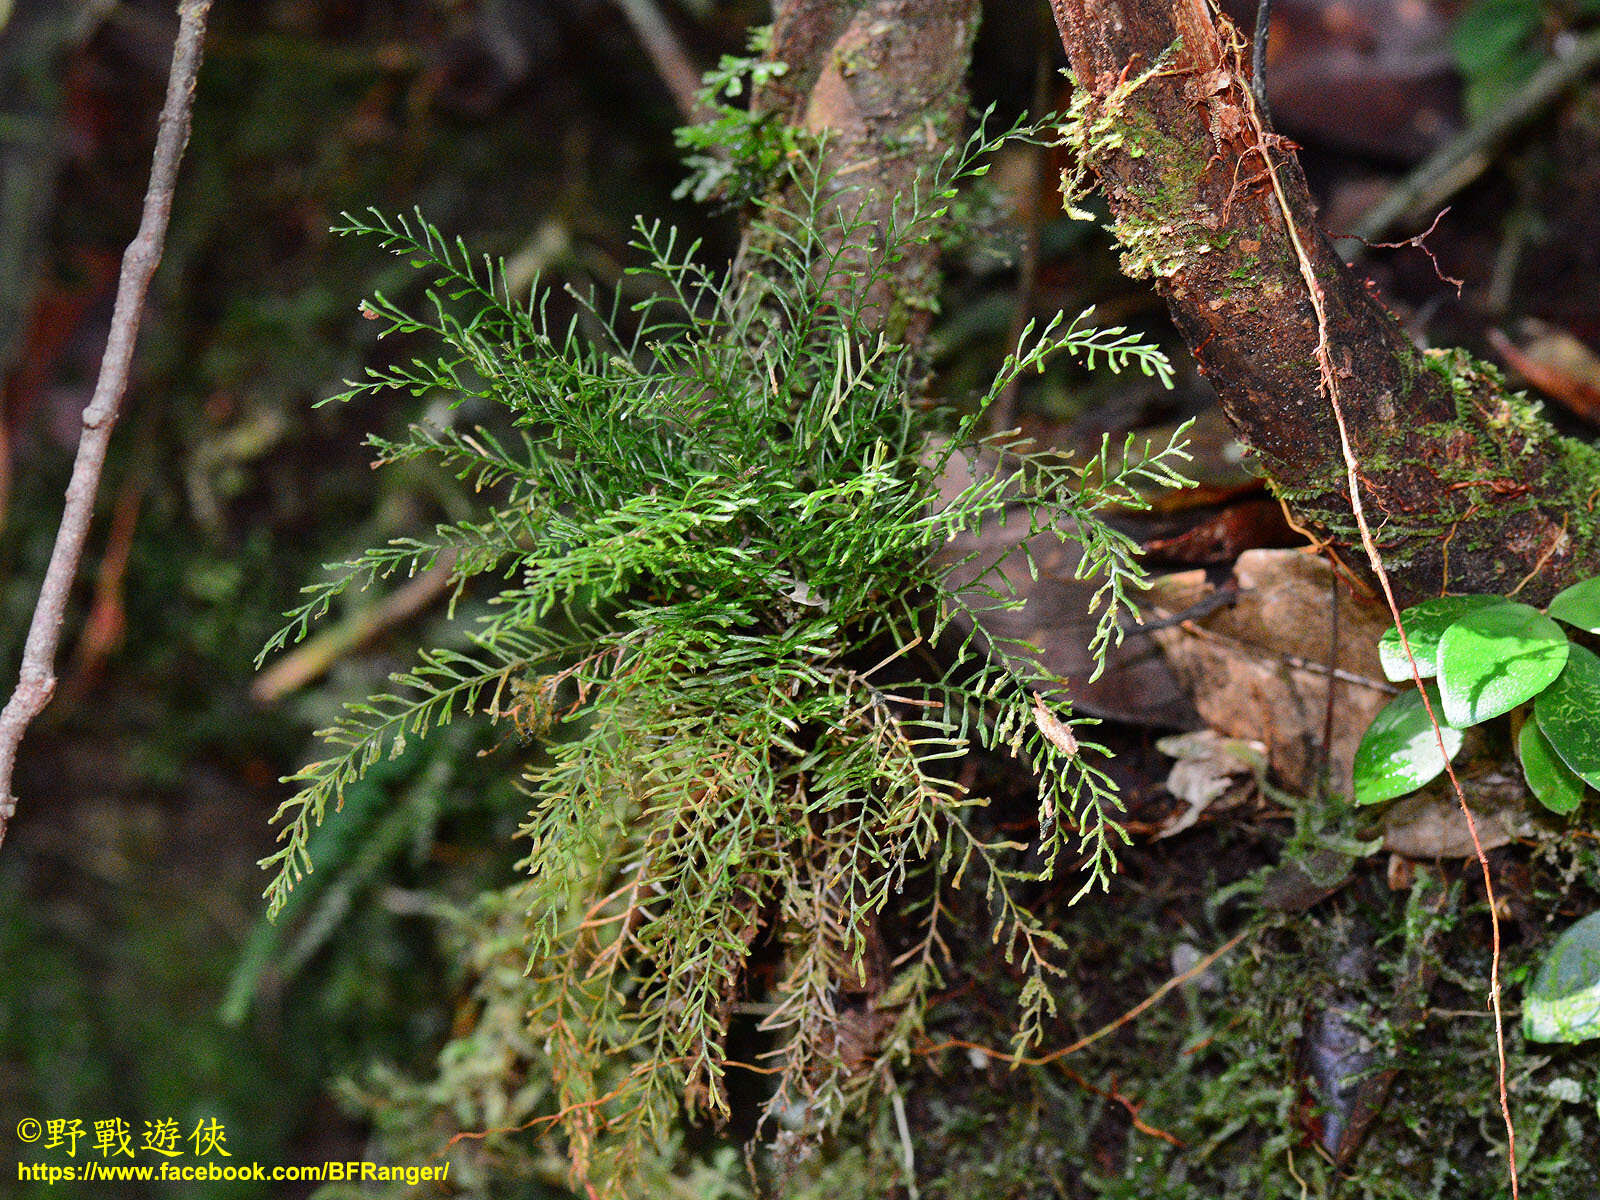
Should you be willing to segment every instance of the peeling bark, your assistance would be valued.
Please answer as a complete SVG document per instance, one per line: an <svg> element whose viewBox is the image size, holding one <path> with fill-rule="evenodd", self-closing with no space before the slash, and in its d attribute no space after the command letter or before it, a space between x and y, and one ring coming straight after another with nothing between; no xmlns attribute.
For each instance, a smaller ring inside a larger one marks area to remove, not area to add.
<svg viewBox="0 0 1600 1200"><path fill-rule="evenodd" d="M1422 352L1338 257L1320 227L1292 145L1263 131L1251 105L1243 38L1203 0L1051 0L1055 17L1086 107L1076 128L1080 154L1104 186L1129 273L1151 277L1241 437L1300 520L1344 546L1359 546L1336 425L1317 364L1318 323L1267 167L1269 155L1324 299L1328 342L1368 512L1386 566L1402 603L1445 592L1512 592L1539 603L1561 587L1599 571L1600 452L1556 435L1495 371L1458 352Z"/></svg>
<svg viewBox="0 0 1600 1200"><path fill-rule="evenodd" d="M758 107L816 136L827 135L825 169L834 174L836 190L852 190L852 204L865 198L870 222L881 230L898 198L909 194L920 171L925 171L962 136L967 104L965 81L978 15L977 0L867 0L858 4L830 0L780 0L775 9L771 57L789 65L788 73L774 81L757 98ZM916 345L928 331L938 285L938 247L916 246L897 265L894 275L868 297L889 336Z"/></svg>

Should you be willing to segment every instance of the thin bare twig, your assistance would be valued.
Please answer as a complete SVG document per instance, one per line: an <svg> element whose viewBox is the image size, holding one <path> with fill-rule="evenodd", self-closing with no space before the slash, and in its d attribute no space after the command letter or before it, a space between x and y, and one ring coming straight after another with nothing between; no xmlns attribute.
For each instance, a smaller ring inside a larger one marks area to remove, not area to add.
<svg viewBox="0 0 1600 1200"><path fill-rule="evenodd" d="M698 100L702 75L692 64L673 28L653 0L618 0L618 4L674 100L684 121L694 124L707 116Z"/></svg>
<svg viewBox="0 0 1600 1200"><path fill-rule="evenodd" d="M1368 249L1400 249L1409 247L1418 249L1428 257L1432 265L1436 276L1442 282L1452 285L1460 298L1465 282L1445 274L1434 252L1426 244L1426 239L1431 237L1444 217L1450 212L1451 208L1447 206L1438 212L1426 230L1410 238L1394 242L1374 242L1358 237L1357 240Z"/></svg>
<svg viewBox="0 0 1600 1200"><path fill-rule="evenodd" d="M1117 1090L1115 1076L1111 1077L1108 1088L1102 1088L1092 1083L1063 1062L1058 1062L1054 1065L1072 1081L1085 1090L1119 1105L1126 1111L1134 1128L1143 1134L1161 1139L1180 1149L1184 1148L1184 1142L1168 1131L1148 1124L1139 1115L1144 1102L1135 1102Z"/></svg>
<svg viewBox="0 0 1600 1200"><path fill-rule="evenodd" d="M272 705L324 674L340 658L422 611L447 592L454 581L455 552L444 553L435 567L418 575L384 599L307 642L257 677L250 690L251 699L261 705Z"/></svg>
<svg viewBox="0 0 1600 1200"><path fill-rule="evenodd" d="M1137 1005L1093 1032L1064 1047L1039 1056L1015 1055L976 1043L954 1038L915 1048L918 1054L929 1056L949 1048L960 1048L976 1050L991 1058L1014 1065L1036 1067L1050 1064L1077 1053L1135 1019L1158 1002L1174 989L1204 973L1215 961L1240 944L1252 931L1245 929L1202 958L1187 970L1169 979Z"/></svg>
<svg viewBox="0 0 1600 1200"><path fill-rule="evenodd" d="M171 209L178 167L189 135L194 92L211 0L184 0L179 6L180 21L140 227L125 253L106 348L93 396L82 414L82 431L57 536L26 639L17 686L0 715L0 844L16 806L12 782L18 747L27 726L49 702L57 684L54 665L67 599L81 559L110 438L127 383L145 296L162 252Z"/></svg>
<svg viewBox="0 0 1600 1200"><path fill-rule="evenodd" d="M1600 31L1591 31L1576 40L1564 56L1550 59L1507 100L1421 163L1358 222L1351 236L1337 240L1336 248L1348 261L1360 255L1362 239L1376 238L1413 212L1435 208L1481 174L1491 161L1490 151L1519 126L1538 114L1543 108L1600 63Z"/></svg>

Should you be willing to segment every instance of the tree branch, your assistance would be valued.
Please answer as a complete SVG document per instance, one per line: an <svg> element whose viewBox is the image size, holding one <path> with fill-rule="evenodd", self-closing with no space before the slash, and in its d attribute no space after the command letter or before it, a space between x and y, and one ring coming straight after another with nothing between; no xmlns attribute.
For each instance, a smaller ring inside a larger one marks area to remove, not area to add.
<svg viewBox="0 0 1600 1200"><path fill-rule="evenodd" d="M705 119L705 114L697 100L701 84L701 74L692 64L673 28L652 0L617 0L619 5L667 89L671 94L683 120L690 123Z"/></svg>
<svg viewBox="0 0 1600 1200"><path fill-rule="evenodd" d="M1106 193L1129 274L1151 277L1238 432L1301 521L1348 547L1360 546L1334 415L1322 392L1322 343L1338 386L1378 545L1402 603L1442 592L1508 592L1537 568L1532 603L1600 569L1600 522L1593 518L1600 454L1558 436L1488 368L1459 353L1422 352L1342 261L1315 222L1314 207L1291 145L1251 120L1248 53L1239 32L1205 0L1051 0L1057 23L1083 97L1076 135L1080 160L1097 174ZM1321 319L1308 299L1299 251L1324 292ZM1283 214L1305 235L1297 249Z"/></svg>
<svg viewBox="0 0 1600 1200"><path fill-rule="evenodd" d="M82 430L58 532L26 640L17 685L0 716L0 844L15 810L12 782L18 748L26 728L51 700L56 684L54 663L68 596L81 559L110 438L127 383L145 297L164 246L178 167L189 135L194 91L211 0L184 0L179 6L180 23L139 230L125 253L106 348L93 396L82 414Z"/></svg>
<svg viewBox="0 0 1600 1200"><path fill-rule="evenodd" d="M782 0L774 6L771 57L788 65L788 72L769 83L755 99L756 107L814 135L826 135L825 171L853 205L865 202L864 216L881 229L929 162L960 142L967 101L966 74L978 21L978 0L867 0L850 5L831 0ZM911 247L888 278L870 291L867 304L879 327L892 338L917 346L929 328L939 281L939 248L932 244Z"/></svg>

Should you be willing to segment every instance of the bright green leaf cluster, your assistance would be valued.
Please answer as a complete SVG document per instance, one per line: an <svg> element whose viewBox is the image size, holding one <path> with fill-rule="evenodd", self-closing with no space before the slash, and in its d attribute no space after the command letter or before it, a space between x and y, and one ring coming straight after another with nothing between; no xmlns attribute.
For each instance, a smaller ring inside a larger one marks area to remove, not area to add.
<svg viewBox="0 0 1600 1200"><path fill-rule="evenodd" d="M1372 804L1410 793L1442 772L1448 758L1453 758L1463 743L1462 731L1443 725L1436 734L1421 693L1408 689L1377 714L1358 747L1354 763L1355 797L1357 804ZM1437 712L1440 703L1437 685L1426 684L1428 703ZM1444 753L1439 752L1442 738Z"/></svg>
<svg viewBox="0 0 1600 1200"><path fill-rule="evenodd" d="M1511 712L1520 718L1515 742L1530 791L1551 811L1568 815L1580 805L1586 784L1600 789L1600 657L1571 641L1559 622L1589 633L1600 631L1600 577L1570 586L1553 599L1546 612L1496 595L1447 596L1423 602L1401 613L1405 636L1393 628L1379 641L1379 657L1386 675L1392 681L1434 680L1421 690L1408 689L1376 716L1358 748L1354 768L1355 799L1359 804L1375 804L1407 794L1438 776L1463 745L1462 730Z"/></svg>
<svg viewBox="0 0 1600 1200"><path fill-rule="evenodd" d="M746 202L765 192L775 181L785 160L800 147L797 127L752 110L749 103L758 89L787 73L787 64L770 58L771 26L760 26L751 31L748 55L722 55L717 66L706 73L697 100L702 118L675 131L677 146L686 152L684 161L689 173L674 192L674 198L733 205Z"/></svg>
<svg viewBox="0 0 1600 1200"><path fill-rule="evenodd" d="M372 372L340 399L388 391L493 401L509 418L510 434L450 424L377 445L382 463L429 457L469 480L486 499L480 515L363 555L314 588L269 649L299 637L342 591L453 559L458 595L493 593L456 648L433 649L390 693L356 706L325 736L336 752L296 776L267 895L275 912L309 864L307 836L372 764L458 714L482 713L543 746L544 760L528 771L529 1012L552 1066L579 1170L605 1177L686 1107L725 1115L726 1031L735 1000L758 995L776 1077L769 1107L820 1128L907 1043L940 976L942 891L973 878L987 891L995 943L1023 978L1019 1040L1032 1040L1049 1008L1056 937L1015 898L1016 883L1049 876L1064 852L1081 872L1082 891L1107 882L1119 838L1117 795L1062 688L1023 647L983 636L987 614L1020 603L993 562L949 562L939 551L985 521L1022 521L1025 546L1070 538L1082 548L1082 575L1098 577L1096 649L1104 655L1143 577L1135 544L1096 516L1102 505L1143 506L1149 486L1181 486L1182 431L1164 446L1107 443L1083 465L1003 439L980 457L974 444L985 407L1011 381L1063 352L1169 379L1166 358L1124 332L1061 317L1027 329L987 395L963 417L920 407L912 355L873 331L870 294L910 246L936 235L956 190L1008 136L979 134L881 222L813 165L791 161L783 201L762 201L738 270L713 271L658 224L637 227L649 266L635 273L626 321L592 306L563 332L550 330L543 293L512 297L501 266L477 261L421 219L349 218L343 231L372 237L434 276L422 315L377 296L369 306L386 332L427 338L439 352ZM869 928L911 882L904 950L881 1004L900 1015L874 1071L840 1065L835 997L860 979ZM1019 864L1020 844L982 833L954 764L976 743L1013 755L1039 777L1040 838L1030 867ZM775 978L750 985L744 971L758 938L783 950ZM970 478L956 496L941 495L942 477Z"/></svg>

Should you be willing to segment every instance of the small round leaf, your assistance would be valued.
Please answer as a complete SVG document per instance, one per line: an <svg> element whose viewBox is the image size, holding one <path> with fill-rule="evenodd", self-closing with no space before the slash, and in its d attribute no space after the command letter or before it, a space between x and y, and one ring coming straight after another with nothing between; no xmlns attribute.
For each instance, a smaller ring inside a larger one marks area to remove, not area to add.
<svg viewBox="0 0 1600 1200"><path fill-rule="evenodd" d="M1535 703L1534 714L1541 733L1565 764L1593 787L1600 788L1600 658L1584 647L1572 646L1566 669Z"/></svg>
<svg viewBox="0 0 1600 1200"><path fill-rule="evenodd" d="M1547 610L1549 616L1592 633L1600 633L1600 577L1595 577L1575 584L1558 593L1550 603Z"/></svg>
<svg viewBox="0 0 1600 1200"><path fill-rule="evenodd" d="M1429 678L1437 673L1436 657L1439 641L1446 629L1465 614L1476 609L1504 603L1503 597L1487 595L1461 595L1441 597L1424 601L1400 613L1420 677ZM1378 646L1380 662L1387 678L1395 682L1411 680L1411 669L1396 629L1391 628L1381 638Z"/></svg>
<svg viewBox="0 0 1600 1200"><path fill-rule="evenodd" d="M1584 781L1563 762L1539 730L1535 718L1524 722L1518 736L1518 752L1529 788L1545 808L1560 815L1570 814L1579 807L1584 797Z"/></svg>
<svg viewBox="0 0 1600 1200"><path fill-rule="evenodd" d="M1438 739L1418 692L1414 688L1405 690L1378 713L1362 738L1353 761L1354 797L1358 805L1375 804L1410 793L1438 776L1444 770L1447 759L1439 753ZM1453 759L1465 739L1461 731L1444 725L1440 730L1448 757ZM1441 706L1437 688L1429 684L1429 698L1437 714Z"/></svg>
<svg viewBox="0 0 1600 1200"><path fill-rule="evenodd" d="M1445 718L1451 725L1465 728L1505 713L1543 692L1562 672L1571 646L1560 626L1530 605L1504 601L1472 610L1446 629L1439 641L1437 657L1439 684Z"/></svg>
<svg viewBox="0 0 1600 1200"><path fill-rule="evenodd" d="M1600 913L1594 913L1576 922L1559 936L1546 956L1524 998L1523 1029L1527 1041L1575 1043L1600 1037Z"/></svg>

